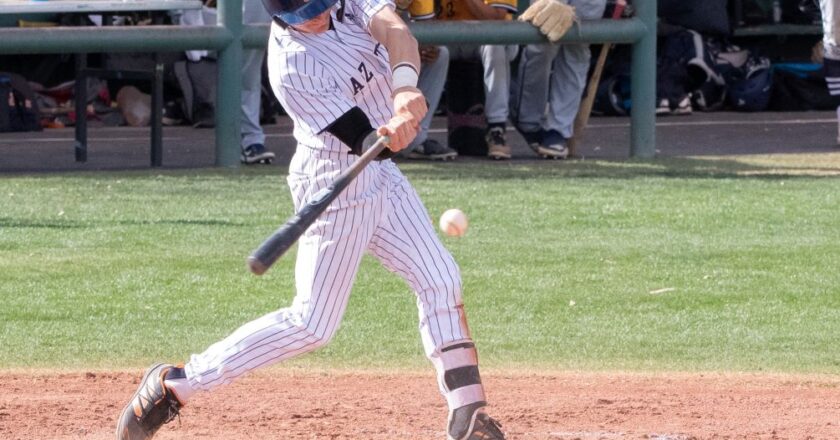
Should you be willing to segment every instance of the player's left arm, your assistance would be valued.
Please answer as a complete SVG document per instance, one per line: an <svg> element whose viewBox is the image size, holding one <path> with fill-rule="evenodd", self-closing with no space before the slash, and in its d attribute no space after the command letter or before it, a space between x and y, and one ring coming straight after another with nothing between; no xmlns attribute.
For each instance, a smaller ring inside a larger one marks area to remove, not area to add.
<svg viewBox="0 0 840 440"><path fill-rule="evenodd" d="M369 29L373 37L387 49L389 55L393 76L393 98L395 117L403 118L416 129L428 110L425 98L417 87L417 82L421 65L417 41L411 33L403 20L390 7L382 7L370 20Z"/></svg>

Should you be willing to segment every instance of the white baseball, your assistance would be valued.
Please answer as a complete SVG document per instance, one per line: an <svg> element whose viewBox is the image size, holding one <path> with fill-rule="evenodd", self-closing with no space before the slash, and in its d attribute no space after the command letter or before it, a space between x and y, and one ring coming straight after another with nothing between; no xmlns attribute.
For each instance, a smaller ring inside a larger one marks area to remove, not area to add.
<svg viewBox="0 0 840 440"><path fill-rule="evenodd" d="M447 236L459 237L463 236L466 232L468 225L468 221L466 216L460 209L449 209L441 215L439 223L440 228Z"/></svg>

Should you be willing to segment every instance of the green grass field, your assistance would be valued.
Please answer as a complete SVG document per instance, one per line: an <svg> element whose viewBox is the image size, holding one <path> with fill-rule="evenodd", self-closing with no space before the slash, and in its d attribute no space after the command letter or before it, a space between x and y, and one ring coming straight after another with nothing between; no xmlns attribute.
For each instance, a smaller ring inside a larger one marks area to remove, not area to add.
<svg viewBox="0 0 840 440"><path fill-rule="evenodd" d="M461 265L468 314L484 365L490 368L632 370L719 370L840 373L840 165L817 158L791 156L777 160L695 159L612 162L608 161L417 164L401 164L435 219L448 207L462 208L472 222L467 237L443 239ZM116 368L144 366L154 360L181 361L255 317L288 304L293 296L292 257L286 256L262 279L248 274L243 261L249 252L292 212L284 177L275 167L233 170L157 171L0 176L0 368ZM290 363L297 366L335 368L426 368L416 327L415 300L405 284L366 257L341 329L330 347Z"/></svg>

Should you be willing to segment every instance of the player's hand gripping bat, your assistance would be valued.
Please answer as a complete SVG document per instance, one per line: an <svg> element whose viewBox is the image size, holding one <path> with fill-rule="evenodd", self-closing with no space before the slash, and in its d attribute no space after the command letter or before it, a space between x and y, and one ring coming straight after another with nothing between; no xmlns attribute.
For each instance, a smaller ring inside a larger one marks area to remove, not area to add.
<svg viewBox="0 0 840 440"><path fill-rule="evenodd" d="M321 190L313 196L311 200L260 245L247 259L248 266L253 274L262 275L295 243L309 226L325 211L330 204L357 176L365 167L385 149L390 140L387 136L382 136L349 167L336 178L331 185Z"/></svg>

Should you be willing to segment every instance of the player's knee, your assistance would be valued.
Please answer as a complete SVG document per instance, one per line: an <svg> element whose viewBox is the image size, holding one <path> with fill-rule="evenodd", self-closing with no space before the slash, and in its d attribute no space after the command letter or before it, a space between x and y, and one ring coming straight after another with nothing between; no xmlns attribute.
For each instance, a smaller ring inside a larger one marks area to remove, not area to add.
<svg viewBox="0 0 840 440"><path fill-rule="evenodd" d="M460 275L460 272L456 271L451 274L448 274L437 279L435 283L434 290L437 295L444 295L456 304L461 304L462 283Z"/></svg>
<svg viewBox="0 0 840 440"><path fill-rule="evenodd" d="M482 58L485 64L485 68L488 68L487 63L491 64L501 62L506 59L506 47L501 45L483 45L480 49Z"/></svg>
<svg viewBox="0 0 840 440"><path fill-rule="evenodd" d="M440 62L444 62L448 65L450 57L450 53L447 46L440 45L442 46L438 46L439 53L438 54L438 60L440 60Z"/></svg>
<svg viewBox="0 0 840 440"><path fill-rule="evenodd" d="M332 323L328 325L324 325L324 319L320 319L312 313L296 313L292 316L288 317L288 322L292 323L292 328L285 330L299 343L302 352L307 352L316 350L328 344L332 339L338 326L338 323Z"/></svg>
<svg viewBox="0 0 840 440"><path fill-rule="evenodd" d="M312 351L316 350L329 344L333 338L335 334L334 326L329 326L326 328L317 329L317 324L313 323L303 327L300 330L307 342L308 348Z"/></svg>

